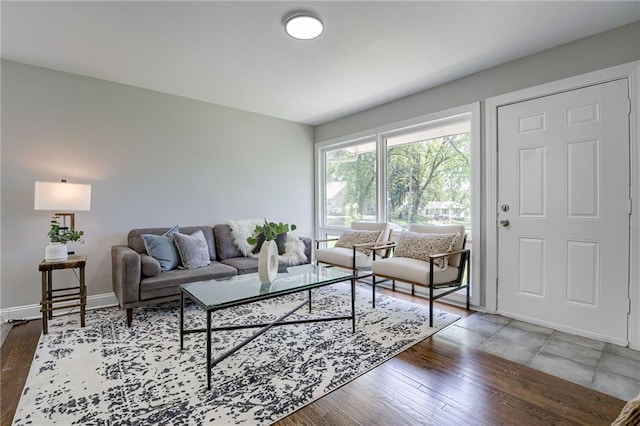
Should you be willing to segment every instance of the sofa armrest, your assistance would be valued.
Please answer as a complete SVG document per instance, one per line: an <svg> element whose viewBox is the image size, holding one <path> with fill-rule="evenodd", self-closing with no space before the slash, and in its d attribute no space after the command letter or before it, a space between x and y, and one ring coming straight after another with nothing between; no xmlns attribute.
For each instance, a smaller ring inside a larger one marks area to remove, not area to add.
<svg viewBox="0 0 640 426"><path fill-rule="evenodd" d="M112 286L121 308L128 308L130 304L135 303L139 301L141 273L141 255L126 245L117 245L111 247L112 269Z"/></svg>

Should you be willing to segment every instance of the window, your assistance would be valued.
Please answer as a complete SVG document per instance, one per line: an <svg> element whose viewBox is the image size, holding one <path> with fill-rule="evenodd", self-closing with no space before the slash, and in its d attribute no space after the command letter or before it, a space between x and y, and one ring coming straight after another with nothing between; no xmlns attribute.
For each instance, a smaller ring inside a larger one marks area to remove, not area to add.
<svg viewBox="0 0 640 426"><path fill-rule="evenodd" d="M413 223L446 224L462 224L470 231L471 207L471 153L470 114L463 115L405 130L383 135L386 150L387 204L387 221L392 222L396 228L404 228Z"/></svg>
<svg viewBox="0 0 640 426"><path fill-rule="evenodd" d="M376 172L376 144L374 139L339 148L324 151L324 168L325 172L324 199L325 210L324 223L330 227L349 227L352 222L361 220L372 221L377 221L378 214L376 201L377 197Z"/></svg>
<svg viewBox="0 0 640 426"><path fill-rule="evenodd" d="M478 291L474 291L474 283L478 283L480 259L474 254L479 253L480 193L479 104L475 103L435 114L387 126L349 137L316 144L316 174L317 224L316 239L339 235L355 221L391 222L395 235L413 223L448 224L463 224L467 231L467 245L472 251L472 300L477 303Z"/></svg>

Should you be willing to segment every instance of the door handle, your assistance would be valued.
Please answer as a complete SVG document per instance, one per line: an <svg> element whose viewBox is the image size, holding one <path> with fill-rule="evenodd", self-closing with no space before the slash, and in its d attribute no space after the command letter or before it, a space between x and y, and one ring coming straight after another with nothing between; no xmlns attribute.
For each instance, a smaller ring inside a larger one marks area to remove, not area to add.
<svg viewBox="0 0 640 426"><path fill-rule="evenodd" d="M499 225L503 227L505 227L509 226L510 223L508 219L502 219L499 221Z"/></svg>

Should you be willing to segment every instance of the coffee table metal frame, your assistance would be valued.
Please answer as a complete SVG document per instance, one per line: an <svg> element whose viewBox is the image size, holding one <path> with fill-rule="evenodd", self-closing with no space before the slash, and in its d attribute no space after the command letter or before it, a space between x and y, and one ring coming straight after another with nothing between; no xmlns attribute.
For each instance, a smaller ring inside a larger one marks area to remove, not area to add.
<svg viewBox="0 0 640 426"><path fill-rule="evenodd" d="M213 367L231 355L275 326L351 319L352 323L352 332L355 332L356 319L355 314L355 289L356 275L351 271L344 269L345 274L336 278L311 283L307 283L280 291L264 293L212 305L204 302L188 290L189 286L194 284L201 285L216 285L218 281L224 282L225 280L211 280L181 285L180 312L180 349L184 350L184 334L207 333L207 389L211 390L211 372ZM238 306L300 292L308 290L308 298L272 322L253 324L212 327L212 313L216 311L234 306ZM312 306L311 290L345 281L351 281L351 314L343 316L316 318L288 321L283 321L288 317L307 304L311 313ZM256 332L216 358L211 360L211 332L216 331L244 329L259 328ZM184 313L185 297L191 300L207 312L207 323L206 328L190 329L184 329ZM325 267L314 265L307 266L315 271ZM258 274L252 274L258 282ZM335 270L340 268L330 268Z"/></svg>

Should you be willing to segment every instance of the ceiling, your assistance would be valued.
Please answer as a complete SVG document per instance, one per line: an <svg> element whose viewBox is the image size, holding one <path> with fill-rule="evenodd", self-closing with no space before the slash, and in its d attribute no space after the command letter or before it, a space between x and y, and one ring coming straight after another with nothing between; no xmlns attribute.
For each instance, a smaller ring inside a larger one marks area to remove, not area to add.
<svg viewBox="0 0 640 426"><path fill-rule="evenodd" d="M498 2L392 1L248 2L132 1L16 2L3 0L1 6L2 58L107 80L314 125L369 108L546 49L640 20L640 2L590 1L546 2L504 1ZM283 32L282 17L296 10L314 11L325 23L325 31L318 39L304 41L292 39Z"/></svg>

